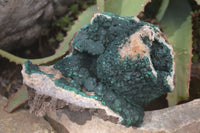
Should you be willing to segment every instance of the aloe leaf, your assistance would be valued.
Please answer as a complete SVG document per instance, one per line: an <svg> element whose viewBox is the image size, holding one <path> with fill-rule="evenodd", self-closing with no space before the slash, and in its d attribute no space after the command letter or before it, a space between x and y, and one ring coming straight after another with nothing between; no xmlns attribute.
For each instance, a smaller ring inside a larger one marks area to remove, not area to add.
<svg viewBox="0 0 200 133"><path fill-rule="evenodd" d="M97 4L98 4L99 11L104 12L102 11L107 12L111 12L118 15L123 16L137 16L139 12L143 11L144 7L147 3L151 1L152 0L97 0Z"/></svg>
<svg viewBox="0 0 200 133"><path fill-rule="evenodd" d="M8 112L12 112L16 109L21 105L25 103L28 99L28 94L27 87L24 85L22 85L20 89L12 96L10 97L8 101L4 107L4 109Z"/></svg>
<svg viewBox="0 0 200 133"><path fill-rule="evenodd" d="M196 0L197 4L200 5L200 0Z"/></svg>
<svg viewBox="0 0 200 133"><path fill-rule="evenodd" d="M123 0L106 0L108 1L104 1L104 12L109 12L119 15L121 15L122 5Z"/></svg>
<svg viewBox="0 0 200 133"><path fill-rule="evenodd" d="M97 6L98 12L104 12L104 0L97 0Z"/></svg>
<svg viewBox="0 0 200 133"><path fill-rule="evenodd" d="M78 19L72 27L71 31L68 32L66 37L64 38L63 42L61 42L59 47L56 51L54 55L48 57L36 59L27 59L16 56L12 54L1 49L0 50L0 55L8 59L12 62L14 62L18 64L23 64L26 60L30 60L33 64L43 64L54 61L55 60L61 57L67 53L68 49L69 43L73 37L74 34L84 25L89 23L94 13L97 12L97 6L95 5L90 7L80 15Z"/></svg>
<svg viewBox="0 0 200 133"><path fill-rule="evenodd" d="M176 66L175 68L176 82L176 86L173 92L168 94L168 102L169 106L177 104L178 102L183 100L187 100L189 95L189 89L188 91L189 86L190 76L191 61L192 41L192 27L190 11L191 11L190 6L187 0L171 0L165 13L161 21L161 26L165 33L167 34L170 44L172 44L175 54L175 62Z"/></svg>
<svg viewBox="0 0 200 133"><path fill-rule="evenodd" d="M156 16L157 20L160 21L161 21L169 4L169 0L162 0L162 3L160 7L157 15Z"/></svg>

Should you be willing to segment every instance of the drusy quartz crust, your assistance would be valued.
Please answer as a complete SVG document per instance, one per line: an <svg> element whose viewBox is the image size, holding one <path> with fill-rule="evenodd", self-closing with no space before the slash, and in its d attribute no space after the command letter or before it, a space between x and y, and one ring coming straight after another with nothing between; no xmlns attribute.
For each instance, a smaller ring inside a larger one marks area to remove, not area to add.
<svg viewBox="0 0 200 133"><path fill-rule="evenodd" d="M165 39L163 35L157 27L148 23L140 21L136 18L132 17L122 17L109 13L98 13L92 18L91 23L81 28L73 40L72 45L73 49L71 53L56 63L53 67L61 72L64 77L54 80L55 85L67 90L73 91L77 94L97 100L108 107L123 118L122 124L129 126L140 126L143 120L144 113L142 106L148 104L151 100L156 98L173 90L174 86L174 71L173 52L172 48ZM32 64L28 64L27 68Z"/></svg>

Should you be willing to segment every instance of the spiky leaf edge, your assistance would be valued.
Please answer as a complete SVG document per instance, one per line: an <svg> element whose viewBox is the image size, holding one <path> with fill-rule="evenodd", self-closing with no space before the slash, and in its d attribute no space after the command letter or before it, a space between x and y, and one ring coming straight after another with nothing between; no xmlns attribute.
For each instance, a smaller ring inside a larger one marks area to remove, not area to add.
<svg viewBox="0 0 200 133"><path fill-rule="evenodd" d="M72 27L72 29L68 32L66 37L64 39L60 44L58 49L56 50L54 55L47 57L36 59L28 59L19 57L12 54L4 50L0 49L0 54L1 56L6 58L10 60L9 61L13 62L17 64L23 64L26 60L30 60L33 64L38 64L36 65L45 64L51 62L63 56L68 52L69 46L70 45L68 45L76 32L83 26L89 23L94 13L97 12L97 6L95 5L90 7L80 15L78 19Z"/></svg>

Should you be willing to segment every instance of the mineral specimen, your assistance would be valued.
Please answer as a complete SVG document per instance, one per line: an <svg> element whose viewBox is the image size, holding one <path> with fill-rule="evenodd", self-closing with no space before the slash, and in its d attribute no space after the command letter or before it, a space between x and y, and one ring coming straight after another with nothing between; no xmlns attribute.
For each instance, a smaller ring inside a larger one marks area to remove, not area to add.
<svg viewBox="0 0 200 133"><path fill-rule="evenodd" d="M140 21L134 17L122 17L109 13L96 13L92 19L91 23L81 28L73 40L72 45L73 49L71 53L59 61L54 65L50 67L38 66L33 65L28 61L26 62L22 71L24 78L24 82L28 85L32 87L37 91L43 94L58 98L75 105L86 108L95 108L104 109L107 114L118 118L118 122L123 124L126 126L140 126L143 120L144 114L142 107L154 99L173 90L174 86L174 68L175 66L173 58L174 58L172 47L169 45L164 36L157 27L148 23Z"/></svg>

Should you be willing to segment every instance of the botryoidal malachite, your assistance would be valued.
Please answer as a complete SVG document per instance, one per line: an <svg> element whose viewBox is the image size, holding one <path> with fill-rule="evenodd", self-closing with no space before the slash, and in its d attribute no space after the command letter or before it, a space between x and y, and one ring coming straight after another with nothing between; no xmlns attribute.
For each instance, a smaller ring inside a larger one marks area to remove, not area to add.
<svg viewBox="0 0 200 133"><path fill-rule="evenodd" d="M72 45L73 49L71 53L56 63L53 68L60 71L64 77L60 78L52 78L56 86L58 86L66 90L74 91L75 93L84 97L92 98L99 101L104 105L108 107L123 118L122 124L126 126L140 126L143 120L144 114L142 106L148 104L151 100L156 98L173 90L174 86L174 57L172 48L164 36L160 31L157 26L141 21L135 17L123 17L108 13L96 13L92 19L91 23L82 27L73 40ZM45 73L42 72L28 61L25 64L26 73L31 75L33 73ZM84 92L93 92L92 95ZM51 75L45 74L48 76L53 76Z"/></svg>

